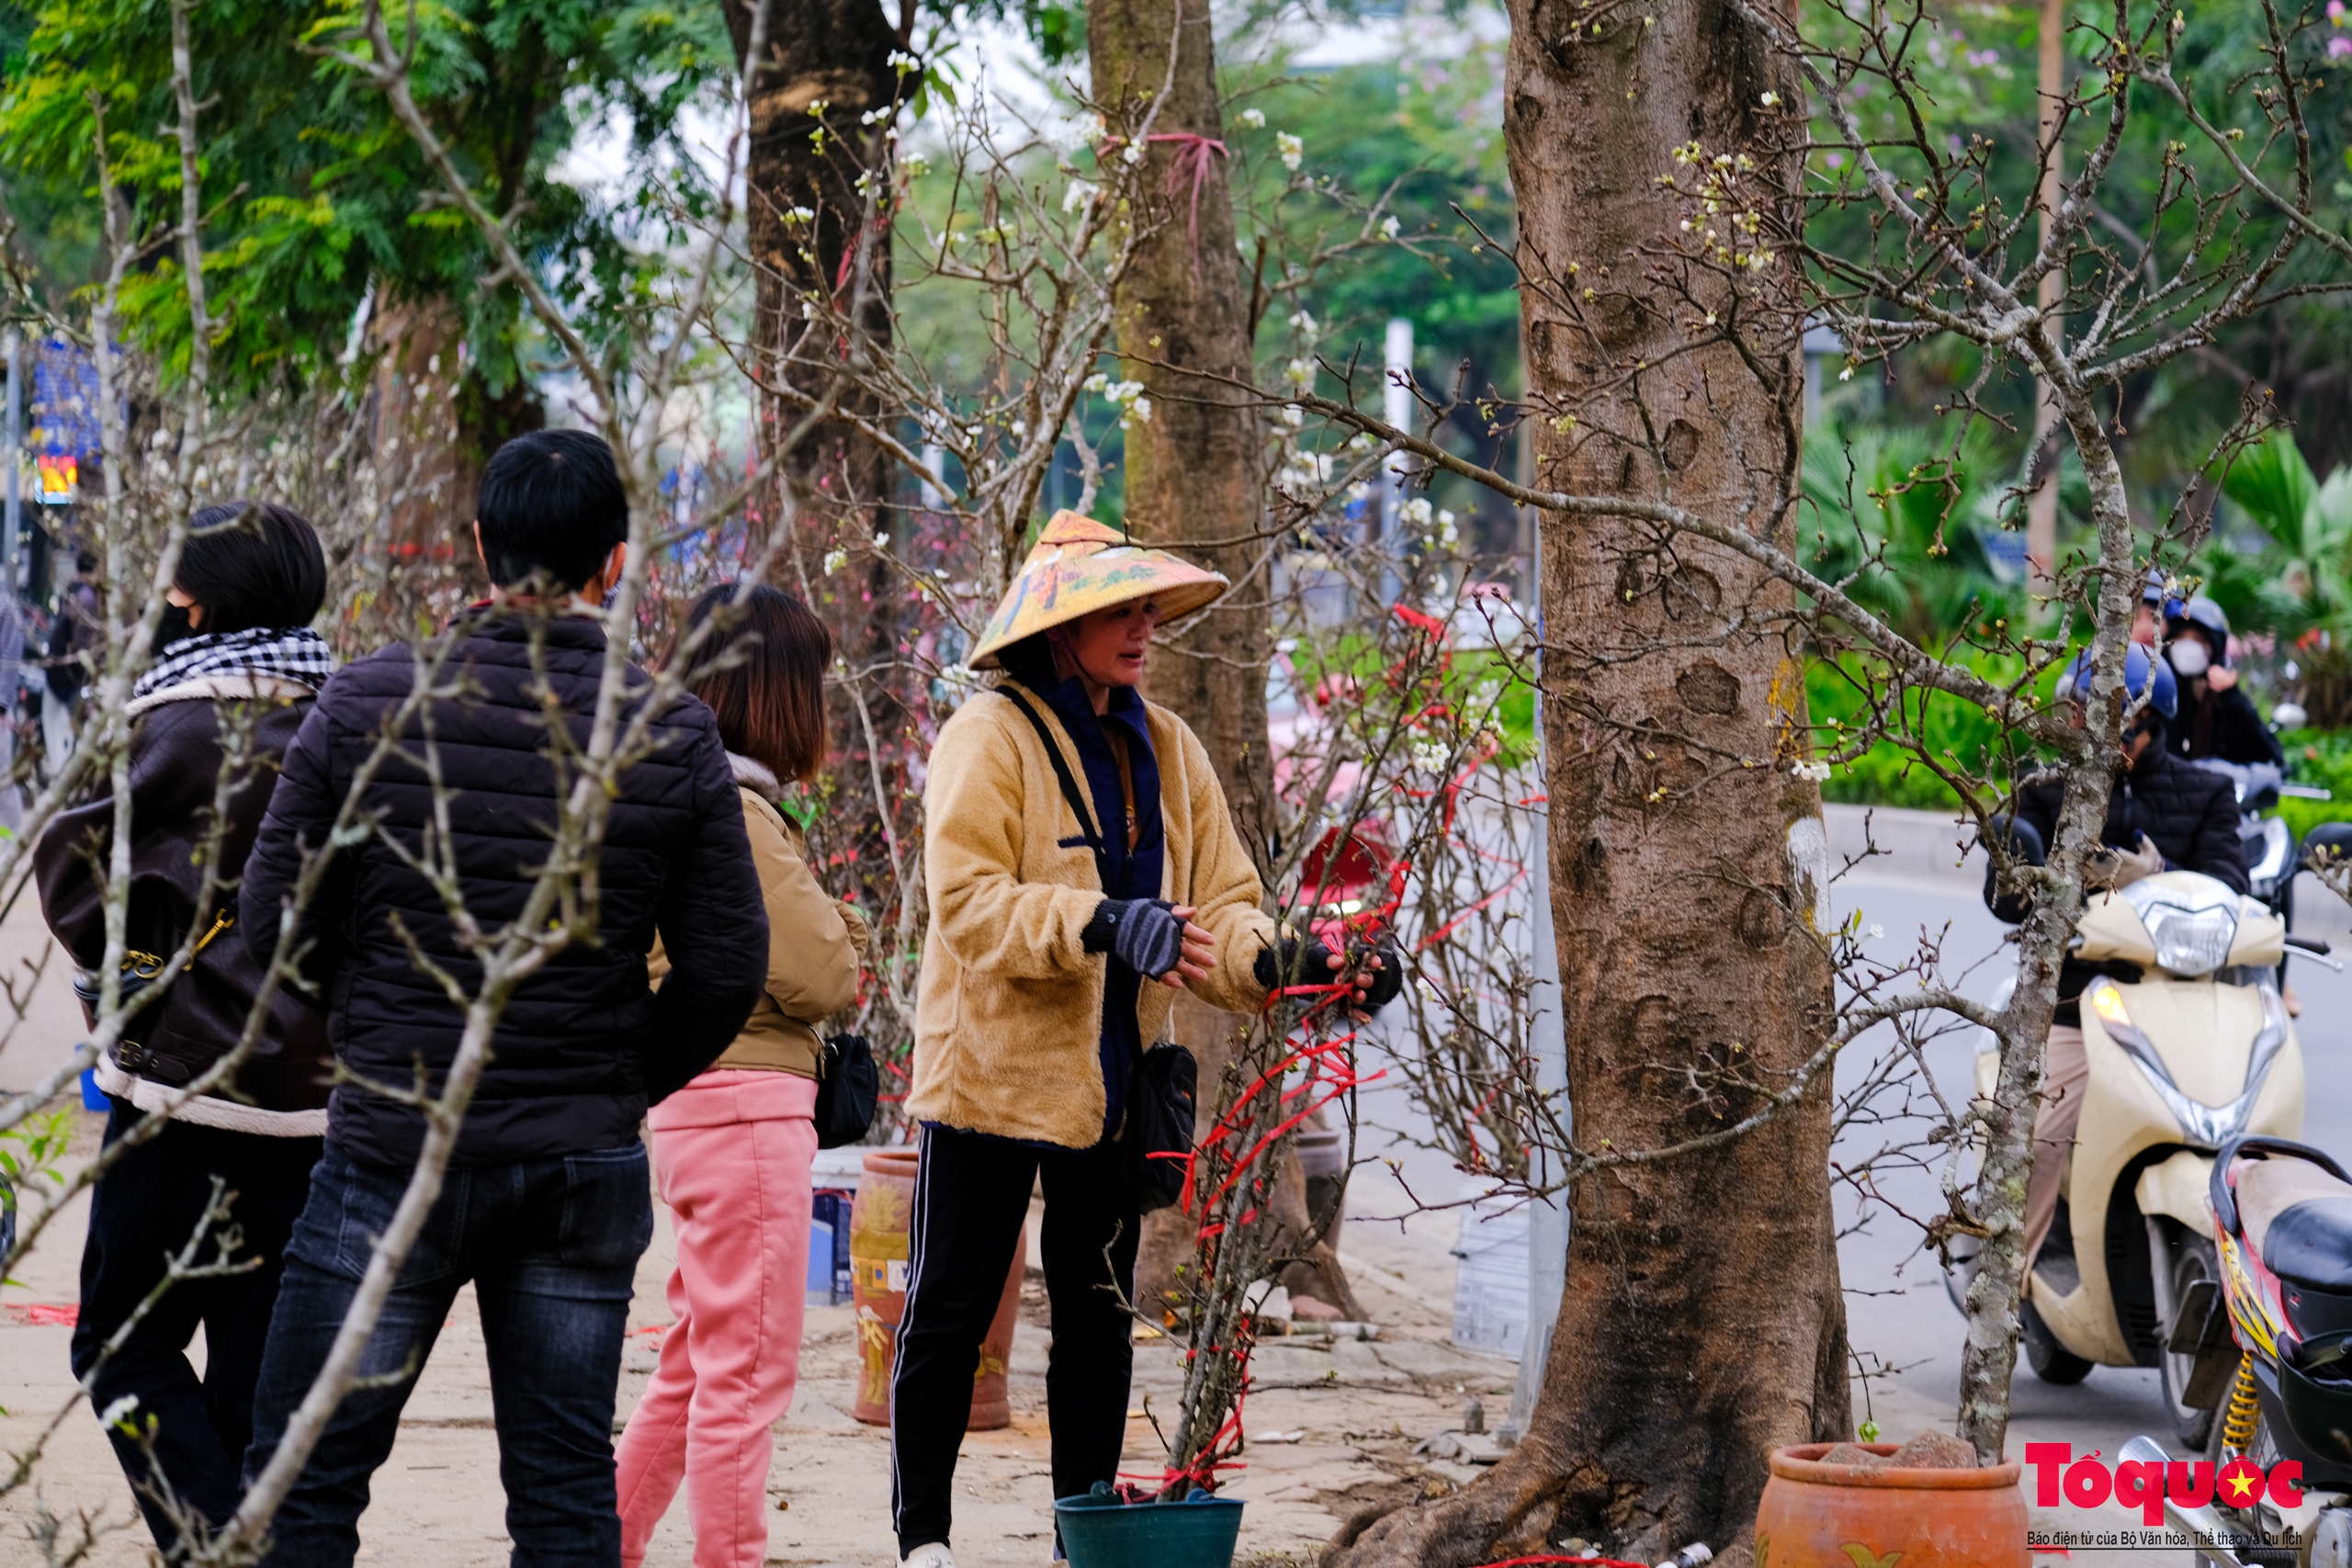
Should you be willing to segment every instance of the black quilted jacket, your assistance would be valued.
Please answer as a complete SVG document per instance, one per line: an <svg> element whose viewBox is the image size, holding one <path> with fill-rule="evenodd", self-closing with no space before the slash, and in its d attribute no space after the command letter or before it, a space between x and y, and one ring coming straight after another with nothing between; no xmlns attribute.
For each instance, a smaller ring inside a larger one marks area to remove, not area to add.
<svg viewBox="0 0 2352 1568"><path fill-rule="evenodd" d="M2189 870L2211 875L2244 894L2249 886L2239 843L2239 813L2232 783L2222 774L2194 766L2158 747L2116 778L2101 835L2102 844L2134 851L2143 832L2163 854L2167 870ZM2017 793L2017 815L2040 831L2046 849L2052 837L2064 785L2054 773L2025 783Z"/></svg>
<svg viewBox="0 0 2352 1568"><path fill-rule="evenodd" d="M516 987L503 1013L456 1151L460 1164L523 1161L617 1146L635 1139L644 1109L704 1069L731 1042L763 990L768 953L767 922L729 761L709 709L686 697L658 720L656 754L625 773L596 874L598 940L572 943ZM411 957L392 916L429 959L470 991L480 976L430 886L378 836L341 852L303 927L318 943L305 969L326 985L333 1044L345 1066L368 1079L406 1087L421 1061L435 1090L458 1045L463 1014ZM557 789L527 617L492 614L464 634L448 664L469 694L434 705L430 725L447 786L455 851L468 908L489 928L520 914L550 833ZM345 666L329 683L289 749L242 888L240 928L251 944L272 944L305 847L322 843L384 724L412 688L413 650L399 644ZM575 746L586 747L605 653L602 626L583 616L545 622L545 692L562 708ZM424 1133L421 1114L348 1082L333 1093L328 1135L359 1161L413 1163ZM423 769L409 760L388 764L368 786L367 806L410 852L420 852L433 799ZM673 966L658 992L649 988L646 955L658 931ZM423 756L425 726L413 718L403 733L412 759Z"/></svg>

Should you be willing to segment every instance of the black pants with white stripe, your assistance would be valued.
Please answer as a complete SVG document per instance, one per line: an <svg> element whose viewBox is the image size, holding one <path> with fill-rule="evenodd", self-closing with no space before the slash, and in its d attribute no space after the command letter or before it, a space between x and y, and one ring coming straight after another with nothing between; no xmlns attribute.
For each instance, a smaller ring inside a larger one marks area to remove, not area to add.
<svg viewBox="0 0 2352 1568"><path fill-rule="evenodd" d="M1085 1495L1095 1482L1114 1480L1124 1440L1133 1357L1129 1319L1120 1302L1133 1292L1139 1218L1124 1182L1119 1145L1108 1142L1080 1152L925 1123L910 1234L910 1272L892 1384L893 1510L901 1552L950 1540L952 1475L967 1428L981 1344L1000 1302L1034 1185L1042 1179L1044 1201L1041 1248L1052 1320L1047 1389L1054 1494L1057 1497Z"/></svg>

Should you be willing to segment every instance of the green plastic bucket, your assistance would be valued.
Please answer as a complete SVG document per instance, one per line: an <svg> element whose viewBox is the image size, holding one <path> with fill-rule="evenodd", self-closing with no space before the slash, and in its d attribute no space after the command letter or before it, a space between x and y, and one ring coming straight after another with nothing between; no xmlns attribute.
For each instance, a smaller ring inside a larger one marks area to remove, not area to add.
<svg viewBox="0 0 2352 1568"><path fill-rule="evenodd" d="M1105 1490L1091 1495L1058 1499L1054 1506L1062 1544L1071 1568L1229 1568L1236 1551L1243 1506L1242 1501L1199 1493L1183 1502L1125 1505Z"/></svg>

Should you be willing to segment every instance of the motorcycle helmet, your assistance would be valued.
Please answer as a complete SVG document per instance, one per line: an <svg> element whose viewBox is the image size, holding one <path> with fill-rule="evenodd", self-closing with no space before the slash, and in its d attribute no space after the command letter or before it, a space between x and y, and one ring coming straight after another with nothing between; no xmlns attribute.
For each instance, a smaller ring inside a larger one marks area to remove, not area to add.
<svg viewBox="0 0 2352 1568"><path fill-rule="evenodd" d="M2126 649L2126 691L2133 702L2143 702L2169 722L2177 713L2178 685L2170 668L2164 661L2154 659L2143 645L2132 643ZM2057 701L2075 700L2078 689L2086 700L2092 677L2092 652L2086 649L2072 661L2058 682L2054 694Z"/></svg>
<svg viewBox="0 0 2352 1568"><path fill-rule="evenodd" d="M2225 612L2213 601L2200 593L2168 612L2166 632L2170 660L2178 673L2185 677L2203 674L2209 667L2229 665L2230 629ZM2195 649L2185 663L2178 654L2193 645ZM2189 637L2192 627L2199 636Z"/></svg>

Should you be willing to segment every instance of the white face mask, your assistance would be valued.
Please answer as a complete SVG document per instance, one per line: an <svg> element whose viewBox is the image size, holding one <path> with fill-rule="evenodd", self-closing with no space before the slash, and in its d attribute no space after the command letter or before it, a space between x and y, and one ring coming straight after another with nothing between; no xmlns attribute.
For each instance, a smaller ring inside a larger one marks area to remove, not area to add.
<svg viewBox="0 0 2352 1568"><path fill-rule="evenodd" d="M2210 653L2200 637L2191 635L2185 636L2172 643L2168 650L2168 659L2177 673L2185 678L2191 678L2207 673L2211 664Z"/></svg>

